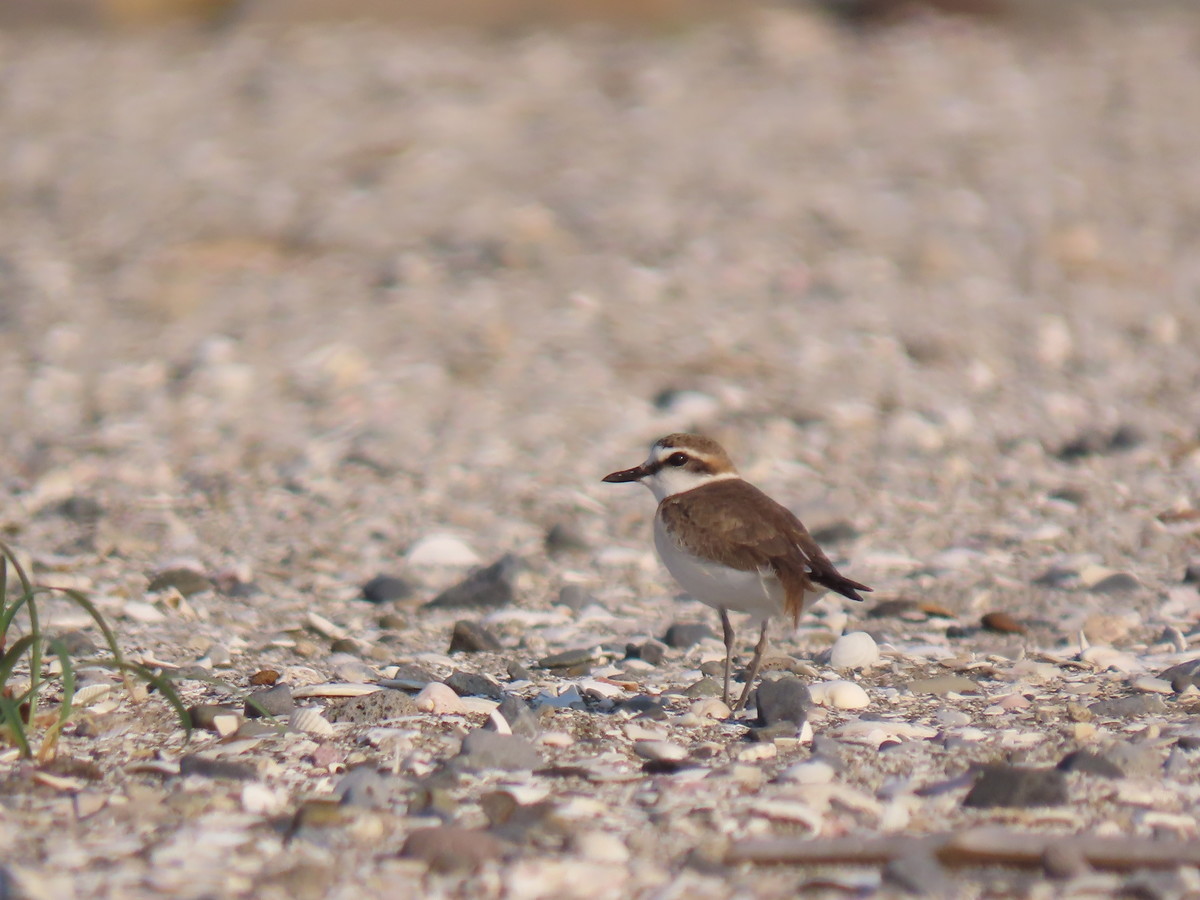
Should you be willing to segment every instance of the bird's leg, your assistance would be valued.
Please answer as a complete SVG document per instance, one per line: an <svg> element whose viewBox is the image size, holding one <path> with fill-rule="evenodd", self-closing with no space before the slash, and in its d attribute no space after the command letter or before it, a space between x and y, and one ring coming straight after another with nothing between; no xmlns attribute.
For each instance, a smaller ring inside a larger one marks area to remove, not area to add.
<svg viewBox="0 0 1200 900"><path fill-rule="evenodd" d="M722 700L728 706L730 699L730 689L732 658L735 637L734 630L732 626L726 608L719 609L726 655L724 667L724 676Z"/></svg>
<svg viewBox="0 0 1200 900"><path fill-rule="evenodd" d="M763 661L768 642L768 633L769 619L763 619L759 641L756 645L754 655L750 664L743 690L736 704L733 708L735 712L744 708Z"/></svg>

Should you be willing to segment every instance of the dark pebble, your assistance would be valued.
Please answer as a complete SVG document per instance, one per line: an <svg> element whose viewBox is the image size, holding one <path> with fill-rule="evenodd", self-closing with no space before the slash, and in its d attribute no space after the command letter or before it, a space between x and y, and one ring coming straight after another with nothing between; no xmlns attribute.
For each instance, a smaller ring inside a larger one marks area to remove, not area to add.
<svg viewBox="0 0 1200 900"><path fill-rule="evenodd" d="M662 639L666 646L677 649L687 649L704 640L717 637L708 625L701 623L674 623L667 630Z"/></svg>
<svg viewBox="0 0 1200 900"><path fill-rule="evenodd" d="M500 700L504 695L503 690L498 682L486 675L456 670L442 682L450 687L460 696L481 696L496 700Z"/></svg>
<svg viewBox="0 0 1200 900"><path fill-rule="evenodd" d="M1004 611L995 611L982 615L981 624L984 629L998 633L1024 634L1029 630L1026 626L1009 613Z"/></svg>
<svg viewBox="0 0 1200 900"><path fill-rule="evenodd" d="M664 708L662 702L644 694L637 694L632 697L619 700L613 710L620 712L628 712L639 714L658 708Z"/></svg>
<svg viewBox="0 0 1200 900"><path fill-rule="evenodd" d="M252 686L272 686L279 680L279 672L272 669L263 669L255 673L250 677L249 682Z"/></svg>
<svg viewBox="0 0 1200 900"><path fill-rule="evenodd" d="M536 738L541 731L539 718L526 701L510 694L501 701L497 710L507 723L513 734L530 739Z"/></svg>
<svg viewBox="0 0 1200 900"><path fill-rule="evenodd" d="M639 644L628 644L626 650L626 657L639 659L656 666L661 665L665 658L667 648L665 644L659 641L651 639Z"/></svg>
<svg viewBox="0 0 1200 900"><path fill-rule="evenodd" d="M429 670L419 664L408 662L395 663L396 672L392 676L392 681L411 684L413 690L419 690L429 683L440 679Z"/></svg>
<svg viewBox="0 0 1200 900"><path fill-rule="evenodd" d="M696 699L710 697L721 697L722 693L722 685L713 679L705 677L689 686L684 690L684 696L692 699Z"/></svg>
<svg viewBox="0 0 1200 900"><path fill-rule="evenodd" d="M216 717L224 715L240 716L239 710L231 706L214 704L199 704L189 707L188 713L192 726L202 730L215 731L214 722Z"/></svg>
<svg viewBox="0 0 1200 900"><path fill-rule="evenodd" d="M508 605L515 598L515 578L520 565L518 558L511 554L506 554L493 564L475 571L460 583L444 591L426 605L432 608L493 608Z"/></svg>
<svg viewBox="0 0 1200 900"><path fill-rule="evenodd" d="M595 648L576 648L548 655L538 660L537 667L545 669L568 669L586 665L598 658Z"/></svg>
<svg viewBox="0 0 1200 900"><path fill-rule="evenodd" d="M580 529L573 524L565 523L556 523L546 533L544 543L546 551L552 555L583 552L589 550L589 544Z"/></svg>
<svg viewBox="0 0 1200 900"><path fill-rule="evenodd" d="M209 590L213 587L212 581L203 573L187 567L177 567L161 570L152 576L146 590L152 593L165 591L174 588L182 595L189 596Z"/></svg>
<svg viewBox="0 0 1200 900"><path fill-rule="evenodd" d="M242 721L234 735L238 739L247 739L287 733L288 727L286 723L270 724L267 720L260 718L259 719Z"/></svg>
<svg viewBox="0 0 1200 900"><path fill-rule="evenodd" d="M811 535L819 545L826 546L853 540L860 535L860 531L848 520L838 520L813 529Z"/></svg>
<svg viewBox="0 0 1200 900"><path fill-rule="evenodd" d="M99 647L91 635L85 631L79 630L71 630L58 635L58 640L62 642L69 654L73 657L93 656L99 652Z"/></svg>
<svg viewBox="0 0 1200 900"><path fill-rule="evenodd" d="M1100 754L1085 750L1078 750L1068 754L1061 759L1057 765L1057 769L1064 772L1080 772L1106 778L1121 778L1125 776L1121 768L1108 758Z"/></svg>
<svg viewBox="0 0 1200 900"><path fill-rule="evenodd" d="M513 681L528 681L532 680L532 673L522 664L516 660L510 660L505 668L509 678Z"/></svg>
<svg viewBox="0 0 1200 900"><path fill-rule="evenodd" d="M564 586L560 589L557 602L574 612L578 612L588 606L596 602L594 596L579 585L572 584Z"/></svg>
<svg viewBox="0 0 1200 900"><path fill-rule="evenodd" d="M724 668L724 664L723 660L710 660L701 664L699 668L702 675L713 677L723 677Z"/></svg>
<svg viewBox="0 0 1200 900"><path fill-rule="evenodd" d="M655 721L664 721L668 718L669 714L668 708L660 701L653 701L651 704L640 710L636 716L637 719Z"/></svg>
<svg viewBox="0 0 1200 900"><path fill-rule="evenodd" d="M468 770L495 769L510 771L536 769L542 764L541 755L530 741L517 735L504 735L490 731L477 729L471 732L464 738L459 756L455 760L457 766Z"/></svg>
<svg viewBox="0 0 1200 900"><path fill-rule="evenodd" d="M431 871L439 873L469 872L478 870L485 863L502 858L505 852L505 844L497 838L485 832L450 826L439 826L413 831L406 840L400 852L401 857L423 860Z"/></svg>
<svg viewBox="0 0 1200 900"><path fill-rule="evenodd" d="M1092 714L1099 717L1120 719L1140 717L1146 715L1154 715L1166 713L1167 709L1162 699L1156 695L1150 694L1138 694L1125 697L1100 701L1090 704L1087 708Z"/></svg>
<svg viewBox="0 0 1200 900"><path fill-rule="evenodd" d="M1078 569L1071 567L1053 566L1033 579L1032 583L1038 586L1052 588L1058 588L1067 586L1078 578Z"/></svg>
<svg viewBox="0 0 1200 900"><path fill-rule="evenodd" d="M391 631L404 631L408 629L410 624L407 617L395 612L386 612L379 617L377 621L380 628ZM391 636L385 636L384 639L386 639Z"/></svg>
<svg viewBox="0 0 1200 900"><path fill-rule="evenodd" d="M390 689L385 689L358 697L351 698L326 708L325 717L331 722L347 722L359 725L373 725L388 720L417 714L418 710L412 698L402 691Z"/></svg>
<svg viewBox="0 0 1200 900"><path fill-rule="evenodd" d="M226 760L213 759L193 754L182 756L179 762L181 776L189 776L194 775L214 779L247 781L256 779L258 775L257 771L252 765Z"/></svg>
<svg viewBox="0 0 1200 900"><path fill-rule="evenodd" d="M1200 583L1200 561L1190 563L1186 567L1182 579L1183 583L1188 583L1193 584Z"/></svg>
<svg viewBox="0 0 1200 900"><path fill-rule="evenodd" d="M993 765L984 769L963 801L965 807L979 808L1012 807L1020 808L1061 805L1067 801L1067 785L1065 775L1056 769L1049 769L1002 765Z"/></svg>
<svg viewBox="0 0 1200 900"><path fill-rule="evenodd" d="M893 617L916 618L922 620L928 617L921 612L919 604L916 600L900 598L898 599L883 600L872 604L866 612L867 618L884 618Z"/></svg>
<svg viewBox="0 0 1200 900"><path fill-rule="evenodd" d="M1092 593L1107 594L1120 594L1139 590L1142 586L1140 581L1132 574L1125 572L1115 572L1092 585L1089 589Z"/></svg>
<svg viewBox="0 0 1200 900"><path fill-rule="evenodd" d="M1107 432L1092 429L1084 432L1066 443L1058 450L1057 456L1064 461L1070 461L1090 456L1126 451L1139 445L1142 441L1142 437L1133 427L1122 425L1113 431Z"/></svg>
<svg viewBox="0 0 1200 900"><path fill-rule="evenodd" d="M245 700L245 717L250 718L257 718L264 715L275 716L287 716L295 709L291 686L284 684L280 684L273 687L251 693Z"/></svg>
<svg viewBox="0 0 1200 900"><path fill-rule="evenodd" d="M1187 751L1193 751L1200 750L1200 735L1182 735L1177 740L1176 745L1181 749Z"/></svg>
<svg viewBox="0 0 1200 900"><path fill-rule="evenodd" d="M455 623L448 648L448 653L462 652L466 653L487 652L495 652L503 649L500 640L486 627L476 622L468 620L461 620Z"/></svg>
<svg viewBox="0 0 1200 900"><path fill-rule="evenodd" d="M53 506L52 512L67 519L85 524L93 524L103 517L105 511L103 506L93 498L79 495L74 495Z"/></svg>
<svg viewBox="0 0 1200 900"><path fill-rule="evenodd" d="M380 574L371 579L361 587L361 598L369 603L379 604L407 599L413 595L414 591L413 586L403 579L395 576Z"/></svg>
<svg viewBox="0 0 1200 900"><path fill-rule="evenodd" d="M355 640L351 638L339 638L332 641L330 645L330 653L342 653L356 656L362 654L362 649L359 643Z"/></svg>
<svg viewBox="0 0 1200 900"><path fill-rule="evenodd" d="M1189 687L1194 686L1200 687L1200 657L1182 662L1170 667L1162 672L1159 677L1171 683L1173 690L1177 693L1181 693Z"/></svg>
<svg viewBox="0 0 1200 900"><path fill-rule="evenodd" d="M758 714L758 725L768 727L786 723L801 727L807 719L807 712L812 705L812 701L808 688L802 680L796 677L785 677L762 682L756 690L756 703Z"/></svg>

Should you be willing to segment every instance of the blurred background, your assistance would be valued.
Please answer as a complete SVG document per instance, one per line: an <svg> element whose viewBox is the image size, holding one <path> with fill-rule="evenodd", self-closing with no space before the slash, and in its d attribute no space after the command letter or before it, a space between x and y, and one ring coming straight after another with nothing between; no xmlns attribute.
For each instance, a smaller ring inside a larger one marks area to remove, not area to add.
<svg viewBox="0 0 1200 900"><path fill-rule="evenodd" d="M8 0L0 8L0 403L8 529L55 551L286 561L298 550L347 554L367 571L436 524L469 531L488 553L537 542L550 523L577 516L593 534L641 534L645 512L631 500L606 524L598 476L639 460L651 438L674 428L702 428L723 438L751 474L787 499L898 543L935 547L998 516L1020 525L1032 498L1071 484L1062 453L1101 467L1085 475L1110 491L1128 468L1138 502L1174 506L1194 494L1200 280L1200 17L1192 3L842 0L787 4L633 0L407 0ZM1142 520L1116 528L1108 518L1087 549L1137 546ZM81 496L106 514L67 530L50 512Z"/></svg>

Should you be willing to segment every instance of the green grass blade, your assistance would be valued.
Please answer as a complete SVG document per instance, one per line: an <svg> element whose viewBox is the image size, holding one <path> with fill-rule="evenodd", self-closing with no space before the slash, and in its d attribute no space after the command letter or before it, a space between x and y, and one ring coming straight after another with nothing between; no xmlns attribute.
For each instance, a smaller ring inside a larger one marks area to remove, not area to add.
<svg viewBox="0 0 1200 900"><path fill-rule="evenodd" d="M12 675L13 671L20 659L29 649L35 640L32 635L24 635L10 646L0 659L0 688L5 687Z"/></svg>
<svg viewBox="0 0 1200 900"><path fill-rule="evenodd" d="M47 730L37 754L39 762L47 762L55 756L58 740L73 711L73 700L76 688L75 670L65 644L60 638L51 643L51 650L59 658L62 668L62 685L63 695L57 719Z"/></svg>
<svg viewBox="0 0 1200 900"><path fill-rule="evenodd" d="M28 594L33 593L34 588L27 574L17 559L14 552L7 543L0 541L0 554L8 560L12 565L14 570L17 574L22 586L23 593Z"/></svg>
<svg viewBox="0 0 1200 900"><path fill-rule="evenodd" d="M0 713L3 717L3 725L8 731L23 757L29 759L32 755L26 732L26 727L17 704L10 698L0 696Z"/></svg>

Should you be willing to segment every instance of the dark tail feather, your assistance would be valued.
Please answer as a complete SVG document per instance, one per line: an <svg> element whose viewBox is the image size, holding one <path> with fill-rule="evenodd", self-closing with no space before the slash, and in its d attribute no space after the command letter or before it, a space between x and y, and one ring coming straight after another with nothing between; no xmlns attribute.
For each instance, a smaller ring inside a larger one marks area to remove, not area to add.
<svg viewBox="0 0 1200 900"><path fill-rule="evenodd" d="M810 573L809 578L816 583L852 600L861 602L865 599L859 595L856 591L872 592L872 588L847 578L838 573Z"/></svg>

